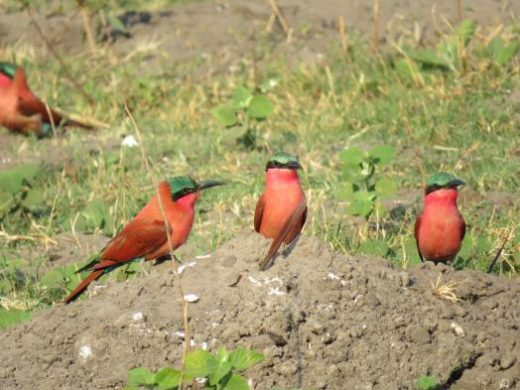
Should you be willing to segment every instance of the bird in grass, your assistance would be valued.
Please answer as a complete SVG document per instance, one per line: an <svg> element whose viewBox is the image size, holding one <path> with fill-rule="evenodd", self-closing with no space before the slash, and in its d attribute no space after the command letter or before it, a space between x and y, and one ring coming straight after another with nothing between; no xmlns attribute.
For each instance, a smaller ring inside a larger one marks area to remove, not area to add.
<svg viewBox="0 0 520 390"><path fill-rule="evenodd" d="M265 191L259 199L255 210L254 225L256 231L265 237L273 240L266 256L259 264L261 270L267 269L272 263L278 250L283 243L287 245L291 244L300 233L305 223L307 215L307 205L305 195L300 184L297 170L302 168L296 158L286 153L281 152L273 155L268 161L266 167L266 182Z"/></svg>
<svg viewBox="0 0 520 390"><path fill-rule="evenodd" d="M458 193L457 188L465 183L451 174L444 172L440 172L430 177L427 182L425 191L423 211L417 219L415 225L415 237L419 254L421 261L427 260L435 262L450 262L455 258L461 247L465 234L465 222L457 207L457 199Z"/></svg>
<svg viewBox="0 0 520 390"><path fill-rule="evenodd" d="M198 183L188 176L179 176L162 182L158 185L156 193L137 215L134 219L127 224L105 247L100 253L93 258L88 264L76 272L92 271L70 294L65 300L65 303L69 303L78 297L88 286L92 282L98 279L104 274L130 262L142 259L148 261L162 258L170 253L171 249L176 249L185 243L191 231L194 219L195 205L201 194L202 190L225 184L224 182L211 180Z"/></svg>
<svg viewBox="0 0 520 390"><path fill-rule="evenodd" d="M26 78L24 69L12 63L0 62L0 125L5 127L12 131L26 134L33 133L40 137L50 135L53 127L58 127L60 124L81 127L85 129L93 129L93 126L77 121L66 119L55 110L49 107L44 103L29 89Z"/></svg>

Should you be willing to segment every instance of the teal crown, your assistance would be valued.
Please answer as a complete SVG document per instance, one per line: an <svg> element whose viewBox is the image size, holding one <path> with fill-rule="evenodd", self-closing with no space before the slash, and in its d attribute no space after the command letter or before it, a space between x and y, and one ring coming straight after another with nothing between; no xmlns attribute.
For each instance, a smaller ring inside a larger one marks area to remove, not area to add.
<svg viewBox="0 0 520 390"><path fill-rule="evenodd" d="M17 65L16 65L12 63L4 62L0 62L0 73L1 73L12 79L16 73Z"/></svg>
<svg viewBox="0 0 520 390"><path fill-rule="evenodd" d="M427 193L443 188L455 188L461 185L465 184L465 182L451 174L446 172L440 172L431 176L427 181L426 185L426 189Z"/></svg>
<svg viewBox="0 0 520 390"><path fill-rule="evenodd" d="M276 153L270 157L267 164L266 169L275 168L298 169L302 168L298 161L296 157L290 154L284 152Z"/></svg>

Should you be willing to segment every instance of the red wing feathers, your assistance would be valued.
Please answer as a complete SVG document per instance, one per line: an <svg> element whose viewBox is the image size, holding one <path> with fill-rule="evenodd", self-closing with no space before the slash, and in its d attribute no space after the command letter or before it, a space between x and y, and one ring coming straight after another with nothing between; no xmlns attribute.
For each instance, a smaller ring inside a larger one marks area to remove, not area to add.
<svg viewBox="0 0 520 390"><path fill-rule="evenodd" d="M298 205L284 224L277 237L273 241L266 256L259 264L260 269L263 270L267 269L272 263L276 255L276 254L282 243L290 244L301 231L305 222L307 213L307 206L306 201L304 198Z"/></svg>
<svg viewBox="0 0 520 390"><path fill-rule="evenodd" d="M157 250L166 243L171 232L170 225L167 232L164 221L160 220L152 220L148 221L144 218L137 218L130 222L117 236L113 238L101 252L101 258L105 261L110 261L118 263L129 261L136 258L143 257Z"/></svg>
<svg viewBox="0 0 520 390"><path fill-rule="evenodd" d="M258 201L256 206L254 220L254 227L256 232L260 232L260 230L263 214L264 204L264 195L261 195L261 196Z"/></svg>
<svg viewBox="0 0 520 390"><path fill-rule="evenodd" d="M417 249L421 262L424 262L424 260L419 248L419 231L421 223L421 216L419 215L416 220L414 230L414 234L416 242L417 248Z"/></svg>

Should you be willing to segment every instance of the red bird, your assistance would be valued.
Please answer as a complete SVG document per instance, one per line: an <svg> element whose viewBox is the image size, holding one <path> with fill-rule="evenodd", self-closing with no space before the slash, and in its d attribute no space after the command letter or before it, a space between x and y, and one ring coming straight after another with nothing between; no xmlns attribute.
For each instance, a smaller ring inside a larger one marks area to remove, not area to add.
<svg viewBox="0 0 520 390"><path fill-rule="evenodd" d="M434 175L428 179L425 193L423 213L417 219L415 225L415 237L420 258L436 262L450 262L455 258L461 247L465 234L465 222L457 207L458 186L465 184L463 181L448 173L442 172Z"/></svg>
<svg viewBox="0 0 520 390"><path fill-rule="evenodd" d="M295 157L285 153L278 153L269 158L266 168L266 186L265 191L258 201L256 208L254 222L255 230L265 237L274 240L266 256L259 264L261 270L268 268L272 263L282 243L291 244L301 231L305 223L307 215L307 206L305 196L300 184L297 171L301 166Z"/></svg>
<svg viewBox="0 0 520 390"><path fill-rule="evenodd" d="M45 136L51 134L53 126L57 127L61 124L76 126L88 129L93 129L90 125L68 119L64 119L62 115L44 104L39 98L35 96L28 86L24 69L13 64L7 63L0 63L0 125L5 127L12 131L21 132L27 134L32 132L39 136Z"/></svg>
<svg viewBox="0 0 520 390"><path fill-rule="evenodd" d="M176 249L185 243L190 233L193 223L196 203L203 189L221 185L226 183L217 181L206 181L199 184L187 176L173 178L158 185L157 192L132 221L125 226L90 263L82 268L77 272L88 270L92 271L70 294L65 300L65 303L69 303L78 297L88 286L93 281L116 268L134 260L143 258L147 261L164 257L170 253L170 241L172 248Z"/></svg>

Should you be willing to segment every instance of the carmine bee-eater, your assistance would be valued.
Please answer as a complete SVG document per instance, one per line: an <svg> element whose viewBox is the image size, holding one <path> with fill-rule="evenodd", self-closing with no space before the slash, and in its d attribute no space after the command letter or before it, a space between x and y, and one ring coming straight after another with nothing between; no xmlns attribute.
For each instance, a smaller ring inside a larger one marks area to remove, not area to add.
<svg viewBox="0 0 520 390"><path fill-rule="evenodd" d="M297 170L302 168L296 158L286 153L276 153L268 161L266 167L266 182L265 191L259 199L255 211L254 224L255 230L265 237L273 240L266 256L259 264L261 270L268 268L274 259L282 243L289 245L300 233L305 223L307 215L307 207L305 195L300 184Z"/></svg>
<svg viewBox="0 0 520 390"><path fill-rule="evenodd" d="M430 177L427 182L424 199L424 207L422 213L417 219L415 225L415 237L419 254L421 261L428 260L435 262L450 262L455 258L461 247L465 234L465 222L457 207L458 186L465 184L463 181L448 173L440 172Z"/></svg>
<svg viewBox="0 0 520 390"><path fill-rule="evenodd" d="M147 261L161 258L170 253L170 242L172 248L176 249L186 242L193 225L196 203L201 194L202 190L226 183L211 180L198 183L188 176L182 176L163 181L158 185L156 193L137 215L134 219L127 224L105 247L91 262L77 272L88 270L92 271L70 294L65 300L67 304L75 299L95 280L118 267L138 259L143 258Z"/></svg>
<svg viewBox="0 0 520 390"><path fill-rule="evenodd" d="M28 86L24 69L13 64L9 63L0 62L0 125L5 127L12 131L21 132L27 134L32 132L39 136L45 136L51 133L53 124L56 128L61 124L81 127L87 129L93 129L91 125L63 118L63 116L43 103L39 98L35 96Z"/></svg>

